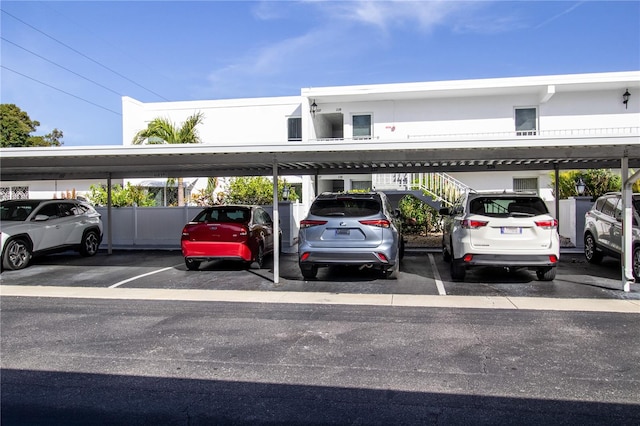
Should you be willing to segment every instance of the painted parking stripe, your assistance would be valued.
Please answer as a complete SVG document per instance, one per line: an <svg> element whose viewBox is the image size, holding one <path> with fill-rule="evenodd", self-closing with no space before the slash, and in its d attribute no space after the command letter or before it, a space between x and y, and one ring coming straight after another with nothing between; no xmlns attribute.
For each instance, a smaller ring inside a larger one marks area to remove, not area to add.
<svg viewBox="0 0 640 426"><path fill-rule="evenodd" d="M164 271L173 269L176 267L182 265L180 264L160 269L136 276L127 279L114 284L108 287L109 288L116 288L122 285L135 280L148 276L159 273Z"/></svg>
<svg viewBox="0 0 640 426"><path fill-rule="evenodd" d="M428 255L432 268L435 282L439 295L446 295L446 291L444 287L443 282L441 279L433 254L429 253Z"/></svg>

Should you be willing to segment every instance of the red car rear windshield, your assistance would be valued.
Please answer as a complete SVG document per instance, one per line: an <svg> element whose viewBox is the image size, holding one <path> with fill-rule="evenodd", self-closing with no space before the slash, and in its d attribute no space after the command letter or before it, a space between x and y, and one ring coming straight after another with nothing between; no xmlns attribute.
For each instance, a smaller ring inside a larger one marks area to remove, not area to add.
<svg viewBox="0 0 640 426"><path fill-rule="evenodd" d="M229 223L246 223L249 221L251 214L249 209L244 208L222 207L220 208L206 209L201 212L194 218L193 222L206 222Z"/></svg>

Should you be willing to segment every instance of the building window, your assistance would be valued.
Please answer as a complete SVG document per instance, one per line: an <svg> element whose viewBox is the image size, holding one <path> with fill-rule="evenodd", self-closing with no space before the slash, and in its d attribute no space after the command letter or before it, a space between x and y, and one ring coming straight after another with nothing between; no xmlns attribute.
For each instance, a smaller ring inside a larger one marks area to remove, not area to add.
<svg viewBox="0 0 640 426"><path fill-rule="evenodd" d="M353 115L353 139L371 139L372 134L371 129L371 115Z"/></svg>
<svg viewBox="0 0 640 426"><path fill-rule="evenodd" d="M537 108L515 108L515 122L516 132L517 136L532 136L537 135Z"/></svg>
<svg viewBox="0 0 640 426"><path fill-rule="evenodd" d="M302 141L302 121L301 117L292 117L288 119L288 141Z"/></svg>
<svg viewBox="0 0 640 426"><path fill-rule="evenodd" d="M368 180L369 181L352 181L351 184L351 189L353 190L366 191L371 191L372 185L372 181Z"/></svg>
<svg viewBox="0 0 640 426"><path fill-rule="evenodd" d="M538 192L538 178L513 178L513 190L517 192Z"/></svg>

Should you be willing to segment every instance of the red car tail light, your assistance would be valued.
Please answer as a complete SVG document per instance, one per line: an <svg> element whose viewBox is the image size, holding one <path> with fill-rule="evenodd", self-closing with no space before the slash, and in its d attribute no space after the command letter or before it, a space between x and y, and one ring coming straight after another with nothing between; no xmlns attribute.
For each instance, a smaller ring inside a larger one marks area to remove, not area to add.
<svg viewBox="0 0 640 426"><path fill-rule="evenodd" d="M552 220L535 221L535 224L540 227L544 229L556 229L558 225L558 221L555 219L550 219Z"/></svg>
<svg viewBox="0 0 640 426"><path fill-rule="evenodd" d="M549 257L549 261L552 263L557 263L558 261L558 257L554 255L550 255Z"/></svg>
<svg viewBox="0 0 640 426"><path fill-rule="evenodd" d="M309 252L306 252L301 255L300 260L303 261L307 260L309 258L310 254Z"/></svg>
<svg viewBox="0 0 640 426"><path fill-rule="evenodd" d="M376 219L374 220L363 220L359 221L361 224L366 225L379 227L384 228L390 228L391 224L389 220L383 219Z"/></svg>
<svg viewBox="0 0 640 426"><path fill-rule="evenodd" d="M327 223L327 221L317 220L302 220L300 223L300 227L303 228L310 228L310 227L323 225Z"/></svg>
<svg viewBox="0 0 640 426"><path fill-rule="evenodd" d="M473 258L473 255L471 254L467 254L463 257L463 261L466 262L471 262Z"/></svg>
<svg viewBox="0 0 640 426"><path fill-rule="evenodd" d="M475 229L483 227L487 225L489 221L483 221L466 219L461 222L461 224L462 228L469 229Z"/></svg>

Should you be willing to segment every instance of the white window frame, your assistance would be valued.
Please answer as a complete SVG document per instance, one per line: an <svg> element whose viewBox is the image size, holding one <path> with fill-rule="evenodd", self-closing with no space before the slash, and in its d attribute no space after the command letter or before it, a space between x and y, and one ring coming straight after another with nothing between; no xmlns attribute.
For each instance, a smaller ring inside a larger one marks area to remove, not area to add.
<svg viewBox="0 0 640 426"><path fill-rule="evenodd" d="M302 117L300 116L288 116L287 119L287 140L291 142L295 142L302 141ZM292 119L298 119L299 121L299 130L300 136L299 138L293 137L291 136L290 131L290 124Z"/></svg>
<svg viewBox="0 0 640 426"><path fill-rule="evenodd" d="M366 113L362 112L364 113L352 113L351 116L351 123L352 139L355 140L368 140L373 139L373 114L371 113ZM369 116L370 120L369 129L369 136L356 136L354 130L355 129L354 122L354 118L357 116Z"/></svg>
<svg viewBox="0 0 640 426"><path fill-rule="evenodd" d="M514 108L514 125L516 136L534 136L538 135L539 131L539 110L537 106L520 106ZM519 110L531 110L532 108L535 112L535 128L531 129L519 130L518 127L517 116Z"/></svg>

